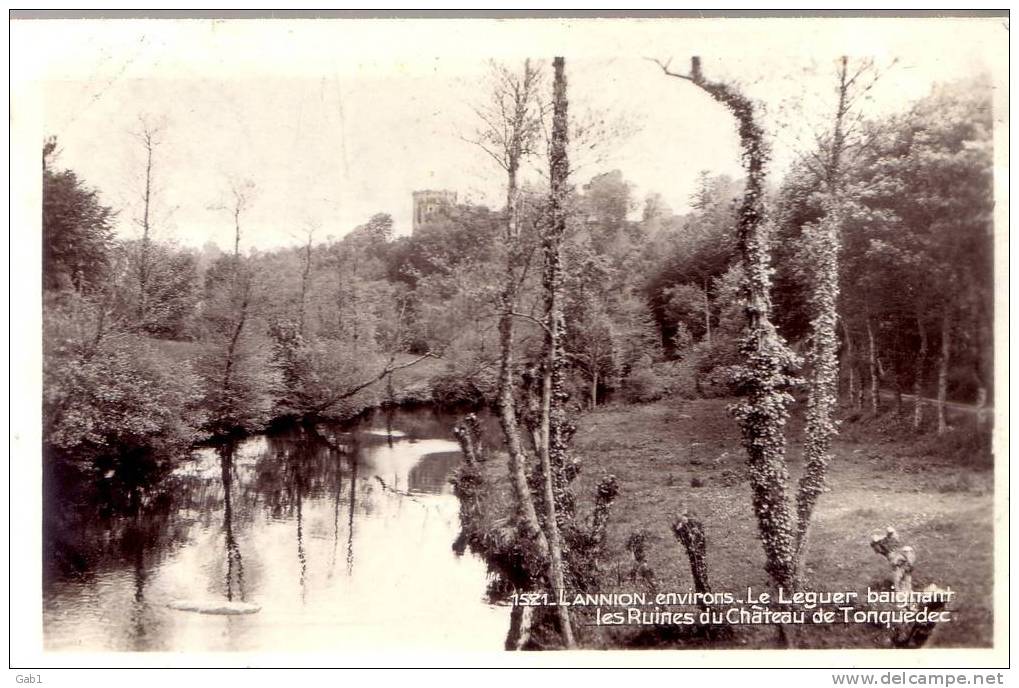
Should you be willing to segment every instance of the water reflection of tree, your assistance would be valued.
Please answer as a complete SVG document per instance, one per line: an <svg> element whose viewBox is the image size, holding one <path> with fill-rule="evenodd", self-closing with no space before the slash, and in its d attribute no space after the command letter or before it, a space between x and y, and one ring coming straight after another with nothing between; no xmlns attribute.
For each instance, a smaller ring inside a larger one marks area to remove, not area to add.
<svg viewBox="0 0 1019 688"><path fill-rule="evenodd" d="M461 421L466 410L458 409L388 407L367 412L352 426L361 429L384 429L389 433L396 427L407 438L412 440L438 438L450 438L450 428ZM476 412L480 420L483 435L492 446L501 446L502 437L497 418L487 411L472 409L468 409Z"/></svg>
<svg viewBox="0 0 1019 688"><path fill-rule="evenodd" d="M139 463L149 464L122 471L107 467L88 467L45 462L43 496L44 582L46 586L63 579L90 580L100 571L125 566L136 567L139 546L158 555L165 546L183 538L183 533L168 522L179 501L178 485L164 465L139 457Z"/></svg>
<svg viewBox="0 0 1019 688"><path fill-rule="evenodd" d="M220 458L221 474L221 479L223 491L224 537L226 550L227 570L226 575L226 594L228 602L234 600L234 583L235 579L240 600L245 602L243 558L234 532L233 483L236 473L234 462L235 444L229 443L220 447L218 453Z"/></svg>
<svg viewBox="0 0 1019 688"><path fill-rule="evenodd" d="M87 583L99 580L109 571L128 571L131 577L130 600L119 620L124 625L113 629L112 636L122 638L127 648L135 650L158 649L166 639L163 624L146 595L152 572L177 544L187 539L188 531L175 517L182 501L181 482L171 473L169 464L143 453L127 453L117 461L102 462L93 467L50 462L44 463L43 548L44 592L59 582L72 581Z"/></svg>
<svg viewBox="0 0 1019 688"><path fill-rule="evenodd" d="M351 463L350 491L349 502L348 527L347 558L346 559L348 576L352 575L354 559L354 516L356 504L357 484L357 472L358 464L355 458Z"/></svg>
<svg viewBox="0 0 1019 688"><path fill-rule="evenodd" d="M128 501L130 514L125 514L126 518L124 528L121 535L121 543L124 559L132 563L133 585L133 602L130 607L127 630L130 648L137 650L151 649L158 640L160 628L158 621L145 597L145 586L148 579L146 563L146 550L150 542L151 529L143 502L143 495L140 487L134 485L129 492Z"/></svg>
<svg viewBox="0 0 1019 688"><path fill-rule="evenodd" d="M309 563L305 538L304 506L307 499L330 498L334 504L333 534L334 544L329 573L331 576L336 563L340 528L340 514L344 500L347 513L347 570L352 572L354 544L354 516L357 506L357 444L355 439L344 436L343 443L310 427L297 426L268 437L268 449L256 465L256 485L265 509L273 519L293 518L296 523L296 544L302 599L305 595ZM348 493L345 500L343 493L346 484Z"/></svg>

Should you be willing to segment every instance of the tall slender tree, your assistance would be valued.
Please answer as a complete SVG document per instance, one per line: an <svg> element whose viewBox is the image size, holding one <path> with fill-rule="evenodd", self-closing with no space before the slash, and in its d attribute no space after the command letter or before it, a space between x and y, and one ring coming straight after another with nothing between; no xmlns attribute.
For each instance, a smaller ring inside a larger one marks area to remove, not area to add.
<svg viewBox="0 0 1019 688"><path fill-rule="evenodd" d="M149 120L141 118L139 129L136 135L142 146L145 158L143 187L141 196L142 206L141 216L137 221L142 231L137 262L138 295L137 304L137 315L139 324L144 327L148 314L148 305L152 266L152 251L153 177L154 154L160 143L160 128Z"/></svg>
<svg viewBox="0 0 1019 688"><path fill-rule="evenodd" d="M544 271L543 278L545 309L545 347L541 390L540 457L544 479L546 515L545 524L550 548L550 567L553 589L563 591L565 583L561 528L573 510L566 473L566 425L564 367L562 286L563 282L562 248L566 227L566 203L568 191L569 162L567 153L568 133L566 80L564 57L555 57L553 63L554 75L553 118L549 156L550 180L549 221L543 232ZM575 645L568 607L560 604L557 608L564 644L571 649Z"/></svg>
<svg viewBox="0 0 1019 688"><path fill-rule="evenodd" d="M506 274L499 297L498 318L500 353L497 406L509 456L509 473L517 510L516 519L519 530L526 539L532 541L539 556L548 557L549 543L540 523L528 483L526 467L527 459L520 430L514 390L515 371L514 354L514 325L520 286L527 268L528 250L521 233L521 216L522 204L519 175L523 163L536 153L541 126L540 85L542 80L540 68L526 59L519 73L494 62L491 66L491 87L487 103L475 110L481 125L476 137L471 140L490 156L506 174L506 202L503 240L506 253Z"/></svg>
<svg viewBox="0 0 1019 688"><path fill-rule="evenodd" d="M784 428L792 398L787 390L793 379L788 371L797 363L797 358L787 346L771 321L769 237L764 214L764 189L769 152L753 102L738 90L727 84L708 80L702 74L700 57L693 57L688 75L672 71L668 63L658 63L666 75L689 81L728 109L737 121L746 183L738 215L737 244L743 267L741 295L744 306L745 324L740 346L742 362L739 381L744 400L732 408L741 426L744 447L747 453L753 505L766 558L765 568L776 585L789 589L795 586L795 541L796 531L788 489Z"/></svg>
<svg viewBox="0 0 1019 688"><path fill-rule="evenodd" d="M811 228L806 238L811 247L814 269L813 282L809 294L813 312L810 328L810 345L807 358L810 366L804 449L805 466L797 494L797 525L796 548L798 560L801 556L815 506L825 487L832 438L838 430L834 417L837 403L838 360L837 313L839 290L839 265L841 218L842 161L846 138L846 118L851 105L850 90L862 73L862 69L850 75L848 57L839 58L837 73L837 103L828 154L822 158L826 197L824 217Z"/></svg>

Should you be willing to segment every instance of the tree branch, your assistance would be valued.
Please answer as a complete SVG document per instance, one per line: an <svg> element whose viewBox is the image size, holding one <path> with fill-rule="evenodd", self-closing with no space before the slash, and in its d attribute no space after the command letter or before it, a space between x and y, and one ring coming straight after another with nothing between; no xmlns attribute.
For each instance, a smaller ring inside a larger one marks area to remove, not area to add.
<svg viewBox="0 0 1019 688"><path fill-rule="evenodd" d="M437 354L429 351L424 354L408 362L397 365L393 365L396 356L391 358L389 363L376 376L345 391L332 397L326 402L315 407L311 412L315 414L320 413L336 403L344 399L349 398L395 371L408 368L427 358L440 358Z"/></svg>
<svg viewBox="0 0 1019 688"><path fill-rule="evenodd" d="M505 312L505 315L521 318L539 326L547 333L551 333L546 323L530 315L513 311Z"/></svg>
<svg viewBox="0 0 1019 688"><path fill-rule="evenodd" d="M693 75L686 75L674 72L669 69L671 62L671 58L664 62L657 58L644 58L645 60L650 61L658 65L667 76L678 78L690 81L696 81Z"/></svg>

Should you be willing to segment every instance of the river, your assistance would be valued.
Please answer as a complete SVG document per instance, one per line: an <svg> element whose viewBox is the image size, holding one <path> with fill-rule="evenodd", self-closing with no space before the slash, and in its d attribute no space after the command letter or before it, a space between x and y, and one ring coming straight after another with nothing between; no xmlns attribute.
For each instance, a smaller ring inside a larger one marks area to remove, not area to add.
<svg viewBox="0 0 1019 688"><path fill-rule="evenodd" d="M455 555L451 548L459 530L458 504L448 480L462 458L449 433L456 418L428 409L380 411L345 426L329 426L325 435L301 427L250 437L234 444L197 450L193 457L140 478L123 468L91 473L88 482L48 479L45 500L43 623L46 650L129 651L326 651L406 647L454 650L501 650L509 622L509 608L488 602L489 575L483 562L472 554ZM205 613L217 607L254 613Z"/></svg>

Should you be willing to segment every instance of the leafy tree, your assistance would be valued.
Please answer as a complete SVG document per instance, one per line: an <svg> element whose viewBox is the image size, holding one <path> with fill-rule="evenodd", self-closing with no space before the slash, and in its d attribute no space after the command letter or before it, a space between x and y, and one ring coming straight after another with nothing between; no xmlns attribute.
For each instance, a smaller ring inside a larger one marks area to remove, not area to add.
<svg viewBox="0 0 1019 688"><path fill-rule="evenodd" d="M95 291L106 277L113 238L112 222L115 216L113 210L100 202L98 192L89 188L70 170L56 171L51 168L56 143L51 141L44 153L42 200L42 218L43 248L42 252L43 288L49 290L72 288L80 292Z"/></svg>
<svg viewBox="0 0 1019 688"><path fill-rule="evenodd" d="M251 267L242 257L224 256L208 273L203 313L203 351L196 365L204 383L204 404L208 411L207 429L214 434L230 434L237 431L250 432L261 429L270 418L272 400L270 394L273 382L265 338L259 334L259 295L261 285L257 283Z"/></svg>
<svg viewBox="0 0 1019 688"><path fill-rule="evenodd" d="M847 243L846 310L858 319L869 317L878 348L872 368L880 368L881 358L913 359L926 340L937 346L938 429L945 431L944 402L949 396L950 363L955 356L957 370L979 369L969 383L970 395L976 387L987 387L990 376L986 366L992 303L991 237L993 201L989 84L982 79L939 87L907 114L873 127L868 155L851 172L850 182L854 187L856 233ZM883 333L905 328L918 332L910 348L882 357ZM918 388L923 368L917 367Z"/></svg>
<svg viewBox="0 0 1019 688"><path fill-rule="evenodd" d="M198 270L198 260L192 252L181 249L169 243L154 243L144 253L148 262L146 284L146 304L143 316L138 300L138 290L123 284L123 302L127 309L124 314L125 319L130 319L135 328L156 337L171 339L191 339L197 335L195 328L201 282ZM124 241L119 244L118 251L124 254L127 274L135 277L140 268L138 262L142 253L138 241Z"/></svg>
<svg viewBox="0 0 1019 688"><path fill-rule="evenodd" d="M703 172L693 201L694 211L683 218L677 228L660 236L656 250L658 264L645 285L645 291L657 317L664 341L668 341L681 316L689 329L698 336L710 341L712 327L717 318L711 307L714 298L711 292L712 280L726 271L735 255L736 199L743 185L726 176L712 176Z"/></svg>
<svg viewBox="0 0 1019 688"><path fill-rule="evenodd" d="M497 238L505 220L501 213L495 213L482 206L458 205L439 209L434 215L411 236L399 239L386 252L387 277L392 281L403 281L413 287L422 276L447 272L461 262L485 262L495 259Z"/></svg>
<svg viewBox="0 0 1019 688"><path fill-rule="evenodd" d="M51 294L44 304L43 354L44 358L43 403L44 441L50 449L66 459L88 464L104 459L128 458L142 454L155 454L166 459L198 439L196 429L203 420L199 379L185 366L178 365L161 355L144 340L131 332L110 326L105 304L83 295L72 294L59 297Z"/></svg>
<svg viewBox="0 0 1019 688"><path fill-rule="evenodd" d="M241 255L242 217L250 202L250 185L233 185L232 190L233 204L230 208L235 228L233 255L223 255L206 273L203 318L205 329L205 347L198 364L205 388L204 400L209 412L207 428L215 434L229 434L236 431L249 432L259 429L269 420L271 377L264 339L254 326L263 298L252 259Z"/></svg>

